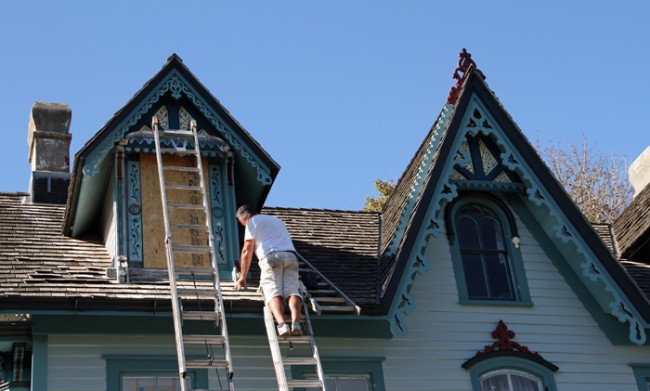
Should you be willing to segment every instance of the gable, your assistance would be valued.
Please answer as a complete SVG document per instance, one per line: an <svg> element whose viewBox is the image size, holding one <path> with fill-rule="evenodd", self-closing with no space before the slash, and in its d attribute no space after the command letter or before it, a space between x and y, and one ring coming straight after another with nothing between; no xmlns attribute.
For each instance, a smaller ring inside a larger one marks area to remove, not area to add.
<svg viewBox="0 0 650 391"><path fill-rule="evenodd" d="M70 194L64 224L64 232L73 236L77 236L91 229L96 224L101 212L101 203L96 200L104 199L111 177L116 170L114 153L118 144L124 143L127 135L146 129L155 115L171 128L179 128L191 118L197 121L199 127L209 135L220 138L232 151L232 181L248 190L237 194L237 202L261 206L279 170L278 165L209 92L183 64L178 56L173 55L158 74L145 84L141 90L99 131L89 140L75 156Z"/></svg>
<svg viewBox="0 0 650 391"><path fill-rule="evenodd" d="M582 284L601 312L626 325L630 341L639 344L645 343L650 309L646 300L618 262L614 259L593 229L567 195L473 67L467 67L458 99L451 109L450 118L428 167L420 171L427 175L419 180L423 186L410 211L403 209L404 231L401 240L393 235L393 240L399 240L394 262L394 274L388 283L382 304L387 308L397 334L405 332L403 321L416 305L409 292L416 275L426 273L430 266L425 251L429 239L445 233L444 213L446 205L458 197L461 192L469 189L492 193L509 193L519 200L539 224L544 233L558 250L567 266L564 277L569 280L574 279ZM484 143L483 147L469 148L473 144ZM480 166L482 172L475 171Z"/></svg>

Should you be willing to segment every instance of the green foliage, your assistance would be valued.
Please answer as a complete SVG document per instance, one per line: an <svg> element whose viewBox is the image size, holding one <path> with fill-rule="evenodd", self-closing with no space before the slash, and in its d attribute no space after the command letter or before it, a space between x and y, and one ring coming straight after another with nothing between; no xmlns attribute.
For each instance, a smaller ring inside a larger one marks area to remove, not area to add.
<svg viewBox="0 0 650 391"><path fill-rule="evenodd" d="M378 194L375 198L367 196L365 198L365 204L363 210L371 212L381 212L384 205L394 190L395 188L395 184L393 180L386 181L379 179L374 179L374 185Z"/></svg>

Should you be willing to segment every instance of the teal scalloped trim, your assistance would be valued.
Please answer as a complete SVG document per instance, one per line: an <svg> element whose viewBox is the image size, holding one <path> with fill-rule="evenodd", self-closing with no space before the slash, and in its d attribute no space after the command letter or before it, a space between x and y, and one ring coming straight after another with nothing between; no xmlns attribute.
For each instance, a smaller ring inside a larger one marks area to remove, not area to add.
<svg viewBox="0 0 650 391"><path fill-rule="evenodd" d="M392 236L389 246L387 247L386 254L388 256L394 255L405 232L406 225L418 199L422 190L424 180L430 168L435 153L440 142L441 136L446 128L454 105L450 104L446 104L442 110L428 143L424 158L420 164L419 168L412 185L405 207L402 212L396 229Z"/></svg>
<svg viewBox="0 0 650 391"><path fill-rule="evenodd" d="M453 200L457 195L457 186L450 181L454 164L461 165L468 161L469 155L461 148L467 134L476 135L480 132L487 136L492 136L499 147L504 152L500 154L501 163L521 177L526 189L527 198L536 206L545 208L555 223L552 229L553 235L566 245L571 245L573 250L581 259L580 267L585 283L591 282L591 290L598 290L609 295L609 313L622 323L629 323L629 340L635 344L641 345L646 342L645 324L642 322L642 318L604 271L603 267L574 231L570 223L558 215L559 210L537 178L532 177L523 157L519 157L516 150L503 135L496 122L482 106L477 97L473 95L461 124L467 124L478 111L480 118L473 121L473 126L464 126L458 133L451 150L456 151L455 160L448 160L442 171L441 179L436 183L435 192L425 220L429 222L425 228L420 230L416 243L417 252L413 255L398 289L396 297L400 297L400 301L394 303L391 313L391 329L394 335L405 335L408 331L405 320L415 307L415 299L408 294L417 274L422 274L430 268L429 261L424 255L429 238L441 235L444 229L444 221L440 213L444 203ZM597 281L601 283L603 287L596 285ZM491 126L482 126L490 122Z"/></svg>
<svg viewBox="0 0 650 391"><path fill-rule="evenodd" d="M228 126L223 122L219 118L199 96L199 95L177 71L172 71L160 84L155 90L148 94L140 105L125 119L117 126L115 131L103 140L87 159L83 169L84 175L95 176L99 170L99 163L136 123L170 90L173 98L179 99L183 93L199 110L227 141L234 149L238 150L247 162L257 170L257 180L264 185L268 185L272 183L269 169L256 160L252 153L245 149L242 142Z"/></svg>

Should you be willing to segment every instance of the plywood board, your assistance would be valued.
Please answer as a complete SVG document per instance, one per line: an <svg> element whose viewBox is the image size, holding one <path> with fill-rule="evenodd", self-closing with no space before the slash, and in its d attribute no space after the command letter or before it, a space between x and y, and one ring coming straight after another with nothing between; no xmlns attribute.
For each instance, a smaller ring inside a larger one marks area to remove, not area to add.
<svg viewBox="0 0 650 391"><path fill-rule="evenodd" d="M154 154L140 154L142 200L143 244L144 268L167 268L164 238L164 223L156 157ZM185 229L172 230L172 242L176 244L191 245L208 245L208 237L207 230ZM170 223L195 224L205 224L205 217L202 210L172 209L169 214ZM200 191L176 190L168 189L166 194L168 203L201 205L201 195ZM173 184L199 186L199 174L189 172L166 172L165 179L167 185ZM175 253L174 260L176 265L193 266L209 266L209 256L204 254ZM195 167L194 158L190 157L169 155L163 155L164 165ZM202 159L205 176L208 172L206 159ZM206 191L210 191L206 186Z"/></svg>

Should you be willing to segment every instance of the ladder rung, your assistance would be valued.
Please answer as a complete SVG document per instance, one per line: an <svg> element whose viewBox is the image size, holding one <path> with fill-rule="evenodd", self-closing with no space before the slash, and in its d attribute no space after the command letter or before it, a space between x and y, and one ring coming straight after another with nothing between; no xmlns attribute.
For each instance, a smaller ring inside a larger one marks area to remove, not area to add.
<svg viewBox="0 0 650 391"><path fill-rule="evenodd" d="M186 368L228 368L230 365L227 360L216 360L201 359L197 360L186 360Z"/></svg>
<svg viewBox="0 0 650 391"><path fill-rule="evenodd" d="M184 209L203 210L204 208L205 207L201 204L173 204L169 203L167 204L169 208Z"/></svg>
<svg viewBox="0 0 650 391"><path fill-rule="evenodd" d="M211 249L211 247L206 245L172 245L172 251L176 252L189 253L209 253Z"/></svg>
<svg viewBox="0 0 650 391"><path fill-rule="evenodd" d="M202 190L201 186L190 185L186 185L168 184L165 189L178 190L201 191Z"/></svg>
<svg viewBox="0 0 650 391"><path fill-rule="evenodd" d="M283 358L283 364L286 365L315 365L317 360L313 357L286 357L288 358Z"/></svg>
<svg viewBox="0 0 650 391"><path fill-rule="evenodd" d="M206 267L186 266L175 266L174 269L176 274L184 274L207 275L211 275L215 274L214 268L210 267Z"/></svg>
<svg viewBox="0 0 650 391"><path fill-rule="evenodd" d="M185 344L222 344L225 342L225 338L221 335L186 335L182 337Z"/></svg>
<svg viewBox="0 0 650 391"><path fill-rule="evenodd" d="M196 153L194 149L185 149L165 148L161 148L160 151L162 153L184 155L196 155Z"/></svg>
<svg viewBox="0 0 650 391"><path fill-rule="evenodd" d="M190 297L209 298L216 298L216 294L217 294L216 290L212 289L204 289L184 288L177 288L177 293L182 296L186 297Z"/></svg>
<svg viewBox="0 0 650 391"><path fill-rule="evenodd" d="M183 320L195 320L214 321L218 320L219 316L216 312L198 311L187 311L182 313Z"/></svg>
<svg viewBox="0 0 650 391"><path fill-rule="evenodd" d="M313 339L309 336L304 335L302 336L289 336L286 338L279 338L278 341L280 343L307 344L311 344Z"/></svg>
<svg viewBox="0 0 650 391"><path fill-rule="evenodd" d="M165 130L159 131L159 136L164 137L164 136L179 137L191 137L193 138L194 133L190 130L184 130L180 129L182 130Z"/></svg>
<svg viewBox="0 0 650 391"><path fill-rule="evenodd" d="M316 379L312 380L287 380L287 385L291 388L317 388L322 389L323 386L320 380Z"/></svg>
<svg viewBox="0 0 650 391"><path fill-rule="evenodd" d="M198 167L194 167L176 166L163 166L163 170L174 171L189 172L193 172L198 173L199 171Z"/></svg>

